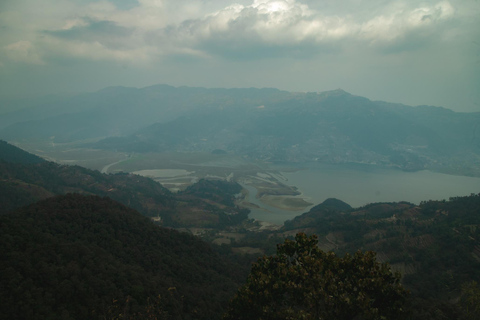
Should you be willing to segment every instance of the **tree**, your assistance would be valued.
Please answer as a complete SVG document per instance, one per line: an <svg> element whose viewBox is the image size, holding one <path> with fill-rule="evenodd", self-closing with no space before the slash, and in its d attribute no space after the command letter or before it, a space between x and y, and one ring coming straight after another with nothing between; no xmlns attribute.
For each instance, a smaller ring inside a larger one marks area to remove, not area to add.
<svg viewBox="0 0 480 320"><path fill-rule="evenodd" d="M400 274L391 272L389 265L376 262L375 253L370 251L364 252L358 251L354 255L346 254L344 258L337 257L333 252L324 252L317 247L318 240L315 235L308 237L303 233L298 233L294 241L286 239L284 243L277 246L277 254L273 256L263 256L254 264L245 284L232 300L224 319L397 319L406 317L403 309L408 293L400 283Z"/></svg>
<svg viewBox="0 0 480 320"><path fill-rule="evenodd" d="M480 287L476 281L465 283L462 287L462 291L460 299L460 305L465 315L465 319L471 320L475 320L480 319Z"/></svg>

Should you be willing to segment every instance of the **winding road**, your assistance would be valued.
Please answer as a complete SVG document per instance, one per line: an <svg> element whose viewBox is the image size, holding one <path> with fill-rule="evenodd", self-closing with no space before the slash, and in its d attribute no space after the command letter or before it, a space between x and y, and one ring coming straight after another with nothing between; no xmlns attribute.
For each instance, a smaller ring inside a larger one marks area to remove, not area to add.
<svg viewBox="0 0 480 320"><path fill-rule="evenodd" d="M114 162L105 166L101 169L101 173L107 174L110 167L114 165L118 164L127 160L131 158L131 155L128 155L127 158Z"/></svg>

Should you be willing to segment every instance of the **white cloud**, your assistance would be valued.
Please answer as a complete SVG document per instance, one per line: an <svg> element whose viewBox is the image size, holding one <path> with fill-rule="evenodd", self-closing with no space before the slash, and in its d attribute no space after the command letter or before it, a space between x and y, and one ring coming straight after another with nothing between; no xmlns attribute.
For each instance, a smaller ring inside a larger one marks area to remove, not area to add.
<svg viewBox="0 0 480 320"><path fill-rule="evenodd" d="M0 70L3 81L0 92L39 90L93 90L113 84L140 86L162 82L177 85L210 86L265 86L293 90L319 91L341 87L353 93L379 99L418 104L456 105L470 95L478 105L479 67L478 46L473 43L480 37L480 7L477 0L237 0L231 1L217 0L42 0L41 7L37 0L7 0L9 6L0 5L0 59L4 66Z"/></svg>
<svg viewBox="0 0 480 320"><path fill-rule="evenodd" d="M191 46L209 52L209 45L214 52L216 47L222 47L221 54L227 54L243 46L252 48L252 58L254 58L254 47L261 51L263 47L269 47L273 46L282 47L307 46L312 49L319 47L334 45L338 46L347 41L352 41L365 46L378 46L383 50L385 46L394 45L398 48L399 44L394 42L408 42L408 37L413 36L418 44L420 35L430 41L431 36L444 30L440 27L455 16L455 10L449 1L424 3L420 5L400 2L394 6L385 6L373 12L345 13L341 15L333 14L325 14L318 10L314 10L305 4L294 0L256 0L248 5L234 4L211 13L202 18L189 20L169 27L167 37L173 37L177 45ZM227 50L230 45L232 50Z"/></svg>
<svg viewBox="0 0 480 320"><path fill-rule="evenodd" d="M35 47L31 42L27 41L20 41L10 44L5 47L7 57L11 60L17 62L21 62L29 64L44 64L44 63L40 56Z"/></svg>
<svg viewBox="0 0 480 320"><path fill-rule="evenodd" d="M247 48L251 59L266 48L279 47L287 54L290 48L302 50L307 46L311 51L328 46L340 47L348 40L358 45L384 48L392 44L398 46L398 42L409 42L409 36L414 35L419 43L418 37L430 38L441 30L439 26L456 17L457 11L450 1L425 1L420 3L414 1L378 2L375 11L368 6L362 11L358 5L350 10L337 13L331 10L314 9L306 3L295 0L254 0L248 4L230 4L212 12L206 12L207 6L205 1L195 0L138 0L138 6L125 10L119 9L113 1L103 0L82 5L80 1L60 4L64 13L59 9L36 17L25 31L25 37L7 50L11 59L18 62L39 63L43 62L36 49L40 48L45 56L68 55L85 59L152 61L159 57L178 53L196 56L222 55L227 58L234 52ZM93 28L102 22L111 26L101 32ZM346 7L359 1L351 0L341 4ZM60 31L71 32L69 37L61 37ZM52 8L58 1L48 0ZM119 33L120 28L129 32ZM19 50L18 56L12 53ZM27 8L31 15L33 9Z"/></svg>
<svg viewBox="0 0 480 320"><path fill-rule="evenodd" d="M416 30L423 31L429 28L432 33L436 31L439 24L448 20L454 16L455 11L450 3L445 1L428 6L424 6L411 8L404 6L397 7L395 11L381 14L376 16L361 24L358 29L360 36L373 42L386 41L391 41L405 36L409 33Z"/></svg>

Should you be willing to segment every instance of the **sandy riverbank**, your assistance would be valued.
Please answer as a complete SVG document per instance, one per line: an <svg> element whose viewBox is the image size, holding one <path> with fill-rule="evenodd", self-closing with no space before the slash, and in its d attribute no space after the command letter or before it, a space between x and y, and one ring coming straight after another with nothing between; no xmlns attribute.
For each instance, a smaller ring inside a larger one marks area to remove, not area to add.
<svg viewBox="0 0 480 320"><path fill-rule="evenodd" d="M258 173L255 175L246 176L239 180L244 188L244 203L247 207L250 203L258 207L264 207L263 205L285 211L300 212L313 205L295 186L291 186L284 183L288 180L283 177L281 173L279 172L274 174Z"/></svg>
<svg viewBox="0 0 480 320"><path fill-rule="evenodd" d="M259 200L270 206L275 207L282 210L295 211L301 211L308 207L314 204L305 200L301 195L295 196L283 195L285 196L279 195L265 195Z"/></svg>

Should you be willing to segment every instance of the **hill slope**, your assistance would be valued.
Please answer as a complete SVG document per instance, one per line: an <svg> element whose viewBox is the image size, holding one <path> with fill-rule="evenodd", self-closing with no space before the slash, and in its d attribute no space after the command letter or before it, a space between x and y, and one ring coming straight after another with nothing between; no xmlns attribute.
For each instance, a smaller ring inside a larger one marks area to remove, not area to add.
<svg viewBox="0 0 480 320"><path fill-rule="evenodd" d="M217 254L205 243L190 235L158 227L137 212L109 199L93 196L67 195L51 198L0 217L0 293L1 319L112 319L125 311L125 300L129 300L130 315L147 310L149 298L161 297L157 308L167 312L172 319L215 319L220 317L229 299L245 276L245 268L228 261Z"/></svg>
<svg viewBox="0 0 480 320"><path fill-rule="evenodd" d="M336 207L325 204L318 205L306 213L286 222L282 232L289 234L294 234L299 231L305 231L319 235L320 245L323 250L333 250L338 253L353 252L359 249L376 251L379 260L390 264L404 275L404 284L411 290L416 301L416 319L438 319L438 314L444 313L445 319L451 319L456 314L454 301L460 296L462 285L474 281L480 281L480 194L453 198L448 201L433 201L423 202L418 206L408 203L373 203L360 208Z"/></svg>
<svg viewBox="0 0 480 320"><path fill-rule="evenodd" d="M249 211L237 207L233 202L234 194L238 192L239 185L233 182L211 181L207 183L203 181L199 181L197 186L185 192L173 194L160 184L148 178L132 174L121 174L109 175L77 166L64 166L45 161L38 163L15 163L5 162L0 159L0 214L8 212L14 209L55 195L69 193L77 193L102 196L107 196L132 208L147 216L162 218L162 225L180 227L220 227L238 223L247 218ZM9 144L8 148L28 159L34 156Z"/></svg>
<svg viewBox="0 0 480 320"><path fill-rule="evenodd" d="M7 115L3 122L11 124L0 130L0 137L9 141L30 141L39 140L57 143L106 138L94 147L134 152L193 151L210 152L214 150L223 150L252 159L287 162L303 162L316 161L332 163L357 162L393 166L408 170L428 169L466 175L480 175L480 113L457 113L447 109L427 106L412 107L396 104L374 101L339 90L317 93L294 93L272 89L213 89L181 87L177 88L164 85L158 85L140 89L120 87L107 88L98 92L65 98L52 103L56 106L38 106L31 110L35 117L29 118L26 109ZM24 121L19 121L23 114Z"/></svg>
<svg viewBox="0 0 480 320"><path fill-rule="evenodd" d="M164 152L168 151L209 152L218 149L223 150L252 159L279 162L304 162L317 161L331 163L357 162L393 166L408 170L430 169L456 173L480 175L478 168L480 161L480 131L478 127L480 114L461 114L443 108L425 107L411 107L372 101L365 98L351 95L341 90L316 94L297 94L283 97L277 101L265 101L258 105L245 104L235 108L207 108L198 114L181 116L169 121L160 121L125 137L109 137L93 145L97 148L135 152Z"/></svg>
<svg viewBox="0 0 480 320"><path fill-rule="evenodd" d="M0 161L15 163L28 164L43 163L45 160L37 156L27 152L12 145L0 139Z"/></svg>

